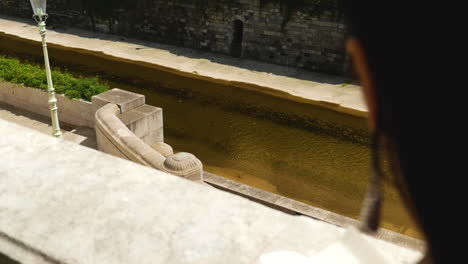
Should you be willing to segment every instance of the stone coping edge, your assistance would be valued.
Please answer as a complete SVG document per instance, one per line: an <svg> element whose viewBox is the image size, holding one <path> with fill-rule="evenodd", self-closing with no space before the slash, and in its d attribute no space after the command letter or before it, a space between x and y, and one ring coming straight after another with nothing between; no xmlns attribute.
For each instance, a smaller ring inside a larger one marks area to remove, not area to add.
<svg viewBox="0 0 468 264"><path fill-rule="evenodd" d="M234 181L205 171L202 179L207 183L219 189L233 193L270 207L290 214L299 214L311 217L318 220L341 227L356 226L358 225L359 221L352 218L341 215L319 208L279 195L240 183ZM401 234L381 227L375 237L379 239L416 250L423 251L425 247L424 241Z"/></svg>

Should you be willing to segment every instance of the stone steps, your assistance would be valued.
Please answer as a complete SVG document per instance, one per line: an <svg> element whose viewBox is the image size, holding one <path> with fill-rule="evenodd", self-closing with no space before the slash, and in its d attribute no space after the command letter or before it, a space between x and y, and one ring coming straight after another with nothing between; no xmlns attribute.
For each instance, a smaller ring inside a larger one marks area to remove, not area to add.
<svg viewBox="0 0 468 264"><path fill-rule="evenodd" d="M120 110L118 117L135 135L149 145L152 145L158 142L164 142L163 131L163 123L162 108L160 108L145 104L145 96L115 88L110 91L92 97L93 106L96 110L108 103L116 104Z"/></svg>

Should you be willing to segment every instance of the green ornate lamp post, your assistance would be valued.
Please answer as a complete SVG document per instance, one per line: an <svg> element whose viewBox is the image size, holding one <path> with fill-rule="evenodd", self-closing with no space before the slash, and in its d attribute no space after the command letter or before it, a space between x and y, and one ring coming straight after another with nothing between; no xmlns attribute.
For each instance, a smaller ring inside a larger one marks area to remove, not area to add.
<svg viewBox="0 0 468 264"><path fill-rule="evenodd" d="M33 17L38 24L40 34L42 38L42 42L44 57L48 87L48 93L49 97L48 101L51 114L53 130L53 136L60 138L62 137L62 133L59 124L58 113L57 100L55 96L55 92L52 81L50 66L49 62L47 46L46 41L46 26L45 22L48 16L46 12L46 0L30 0L34 13Z"/></svg>

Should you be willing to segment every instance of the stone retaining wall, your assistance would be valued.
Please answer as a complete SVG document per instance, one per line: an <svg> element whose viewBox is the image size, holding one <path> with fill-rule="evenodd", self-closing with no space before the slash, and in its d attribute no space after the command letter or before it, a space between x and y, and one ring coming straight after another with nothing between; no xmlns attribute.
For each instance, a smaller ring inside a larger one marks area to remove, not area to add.
<svg viewBox="0 0 468 264"><path fill-rule="evenodd" d="M0 81L0 102L25 110L45 116L50 116L50 111L48 103L48 95L47 91L39 89L26 87L22 85L5 82ZM60 94L55 94L58 101L59 115L60 121L76 126L93 127L94 125L94 110L91 103L83 100L72 99Z"/></svg>
<svg viewBox="0 0 468 264"><path fill-rule="evenodd" d="M344 43L346 29L336 0L319 1L245 0L221 0L217 1L201 0L188 1L184 0L163 0L101 1L71 0L58 0L48 3L49 25L59 28L66 25L137 38L238 56L284 65L299 67L314 71L341 74L348 72L350 64L345 52ZM31 9L29 1L4 0L0 1L0 14L31 18Z"/></svg>

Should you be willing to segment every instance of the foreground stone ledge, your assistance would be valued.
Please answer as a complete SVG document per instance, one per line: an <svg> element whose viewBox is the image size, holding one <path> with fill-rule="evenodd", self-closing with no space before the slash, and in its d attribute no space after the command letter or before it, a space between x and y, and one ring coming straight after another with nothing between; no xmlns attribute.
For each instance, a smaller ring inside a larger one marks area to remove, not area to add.
<svg viewBox="0 0 468 264"><path fill-rule="evenodd" d="M311 217L339 227L358 226L359 222L358 220L316 207L282 196L273 193L240 183L231 180L205 171L202 179L207 183L221 190L236 194L262 204L289 214L299 214ZM413 249L419 251L423 251L425 247L425 242L421 240L404 235L381 227L375 237L379 239L384 240L403 247Z"/></svg>
<svg viewBox="0 0 468 264"><path fill-rule="evenodd" d="M302 216L292 216L263 206L243 198L195 183L121 159L0 120L0 154L2 158L0 170L0 252L22 263L227 263L258 263L258 258L262 253L279 250L293 250L306 255L319 251L336 239L343 232L341 228ZM369 237L371 242L401 263L410 263L420 257L420 253Z"/></svg>

